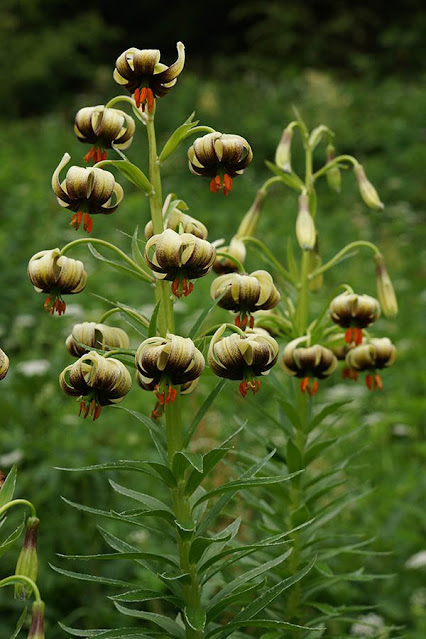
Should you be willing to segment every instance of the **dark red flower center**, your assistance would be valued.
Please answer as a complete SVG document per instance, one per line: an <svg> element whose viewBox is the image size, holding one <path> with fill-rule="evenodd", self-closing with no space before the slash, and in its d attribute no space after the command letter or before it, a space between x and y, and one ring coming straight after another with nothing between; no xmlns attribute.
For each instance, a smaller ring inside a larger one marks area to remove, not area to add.
<svg viewBox="0 0 426 639"><path fill-rule="evenodd" d="M134 93L134 98L137 109L142 105L142 111L146 110L145 109L145 104L149 105L148 106L148 112L152 114L153 108L154 110L155 98L153 92L150 88L146 87L137 88Z"/></svg>

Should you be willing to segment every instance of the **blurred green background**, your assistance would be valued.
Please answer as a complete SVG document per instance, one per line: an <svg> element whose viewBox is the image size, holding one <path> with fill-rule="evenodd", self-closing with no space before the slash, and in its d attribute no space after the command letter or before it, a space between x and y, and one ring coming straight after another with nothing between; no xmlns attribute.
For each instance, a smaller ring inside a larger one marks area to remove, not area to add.
<svg viewBox="0 0 426 639"><path fill-rule="evenodd" d="M153 302L150 289L101 266L82 247L72 256L84 259L91 283L82 294L70 299L65 317L48 317L26 275L27 261L37 251L60 246L77 237L51 191L51 175L66 150L77 165L87 149L78 143L72 131L74 115L80 107L104 103L119 92L111 77L115 59L126 47L161 48L163 61L169 65L176 58L175 41L183 40L188 61L175 89L157 105L159 147L194 109L198 120L221 131L242 134L253 145L254 161L227 199L210 194L207 183L188 174L185 145L164 165L164 192L174 192L188 203L191 213L208 225L211 239L230 238L261 184L269 175L264 159L272 160L282 129L294 117L293 106L297 106L310 129L323 122L334 130L337 152L354 154L363 164L386 206L382 213L370 212L360 199L352 171L344 173L342 194L330 194L324 181L318 185L320 246L324 262L350 240L365 239L377 243L384 254L399 297L400 315L394 320L380 319L376 334L387 335L398 345L398 363L384 374L384 392L370 395L362 385L343 385L338 377L325 384L321 401L348 396L354 399L346 416L348 431L363 423L367 427L350 444L362 450L354 479L361 485L375 488L371 495L345 515L340 526L376 538L376 548L392 552L376 560L373 569L393 576L364 587L358 597L371 604L387 623L401 625L409 639L421 639L426 633L426 558L416 553L426 552L424 391L425 241L426 94L424 90L426 13L420 0L390 5L384 2L244 2L189 5L179 2L160 10L145 2L118 5L99 2L44 0L3 0L0 9L0 115L2 126L0 153L0 347L8 353L12 368L0 387L1 408L0 468L5 472L16 462L19 470L19 494L34 501L40 513L41 583L48 606L48 635L53 639L64 635L55 622L107 627L118 622L111 606L104 602L105 587L74 582L51 571L47 562L58 564L56 553L97 553L104 547L95 529L96 522L69 508L58 496L102 508L113 499L104 476L59 473L55 466L76 466L121 458L155 455L140 424L122 411L105 410L99 423L79 421L73 400L60 394L56 376L71 361L62 343L77 321L96 321L107 307L93 293L118 300L149 312ZM94 234L131 250L127 235L148 221L148 202L121 177L126 196L115 215L95 219ZM296 203L294 194L281 187L272 190L259 225L259 235L280 258L294 227ZM274 401L266 380L262 395L242 401L230 384L202 425L202 437L216 439L233 429L232 409L253 418L254 401ZM313 300L314 311L339 282L347 281L359 292L376 294L372 259L364 252L327 274L324 290ZM208 304L211 276L197 282L194 294L177 306L180 329L187 330L198 310ZM0 594L0 635L10 632L20 607L4 590ZM141 127L127 155L146 170L146 138ZM149 413L153 397L134 387L125 405ZM198 406L215 382L207 372L197 394L188 399L188 414ZM2 559L0 577L14 570L13 552ZM248 271L265 266L254 251L248 258ZM126 571L125 565L102 567L104 575ZM300 166L301 150L295 142L294 166ZM321 146L315 158L318 168L323 161ZM138 334L131 333L132 345L138 345ZM221 322L225 315L217 310L214 318Z"/></svg>

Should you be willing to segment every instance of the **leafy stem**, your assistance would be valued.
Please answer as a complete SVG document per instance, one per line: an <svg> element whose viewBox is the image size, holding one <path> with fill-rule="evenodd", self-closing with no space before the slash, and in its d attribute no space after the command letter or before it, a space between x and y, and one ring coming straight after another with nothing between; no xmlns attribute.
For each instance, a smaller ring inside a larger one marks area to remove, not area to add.
<svg viewBox="0 0 426 639"><path fill-rule="evenodd" d="M360 247L365 247L371 249L375 255L380 255L379 249L372 243L368 241L361 240L357 240L348 244L336 254L333 258L323 265L309 274L308 279L311 280L320 274L328 270L334 266L347 254L355 248Z"/></svg>

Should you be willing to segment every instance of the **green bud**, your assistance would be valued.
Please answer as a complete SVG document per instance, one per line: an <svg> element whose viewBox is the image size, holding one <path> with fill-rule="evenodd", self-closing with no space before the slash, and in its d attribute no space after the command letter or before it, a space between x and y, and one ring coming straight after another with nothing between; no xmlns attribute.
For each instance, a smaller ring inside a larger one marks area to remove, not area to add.
<svg viewBox="0 0 426 639"><path fill-rule="evenodd" d="M363 166L360 164L355 164L354 169L355 175L357 179L361 196L366 205L370 208L378 211L383 209L384 205L381 201L375 188L368 179L365 173Z"/></svg>
<svg viewBox="0 0 426 639"><path fill-rule="evenodd" d="M376 266L377 288L378 298L380 302L383 312L386 317L395 317L398 313L398 305L394 289L386 268L383 256L380 254L376 254L374 258Z"/></svg>
<svg viewBox="0 0 426 639"><path fill-rule="evenodd" d="M305 193L298 197L299 207L296 225L296 234L298 242L302 250L313 250L316 242L316 233L314 221L309 210L309 198Z"/></svg>
<svg viewBox="0 0 426 639"><path fill-rule="evenodd" d="M31 624L29 632L27 639L45 639L44 628L44 614L45 606L44 602L40 600L35 600L32 606L32 611Z"/></svg>
<svg viewBox="0 0 426 639"><path fill-rule="evenodd" d="M38 517L29 517L27 521L24 543L16 565L15 575L18 575L30 578L34 582L36 582L38 570L37 543L37 537L39 522ZM32 594L32 589L21 583L15 585L15 598L21 599L25 599Z"/></svg>
<svg viewBox="0 0 426 639"><path fill-rule="evenodd" d="M293 133L293 129L288 127L283 130L281 139L277 147L275 155L275 164L285 172L291 173L291 144Z"/></svg>
<svg viewBox="0 0 426 639"><path fill-rule="evenodd" d="M341 173L339 168L336 164L327 171L326 176L328 185L331 190L339 193L341 189ZM326 152L327 152L327 163L331 162L335 157L335 148L332 144L328 144Z"/></svg>

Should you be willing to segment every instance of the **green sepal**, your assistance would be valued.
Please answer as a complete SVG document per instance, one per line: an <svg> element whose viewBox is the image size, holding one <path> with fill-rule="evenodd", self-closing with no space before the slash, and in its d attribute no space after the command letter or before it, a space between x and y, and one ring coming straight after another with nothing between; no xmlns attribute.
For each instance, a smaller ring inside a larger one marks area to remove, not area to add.
<svg viewBox="0 0 426 639"><path fill-rule="evenodd" d="M114 601L115 606L122 614L133 617L146 620L151 622L158 626L177 639L184 639L185 635L185 629L175 621L170 618L160 614L137 610L128 608Z"/></svg>
<svg viewBox="0 0 426 639"><path fill-rule="evenodd" d="M174 153L186 137L187 137L191 134L191 130L198 125L199 121L198 120L194 121L192 120L196 112L193 112L186 121L175 130L165 144L160 154L159 159L160 163L162 163L173 153Z"/></svg>
<svg viewBox="0 0 426 639"><path fill-rule="evenodd" d="M103 160L96 166L113 166L119 170L126 178L146 194L151 196L153 193L153 188L150 182L141 169L127 160Z"/></svg>

